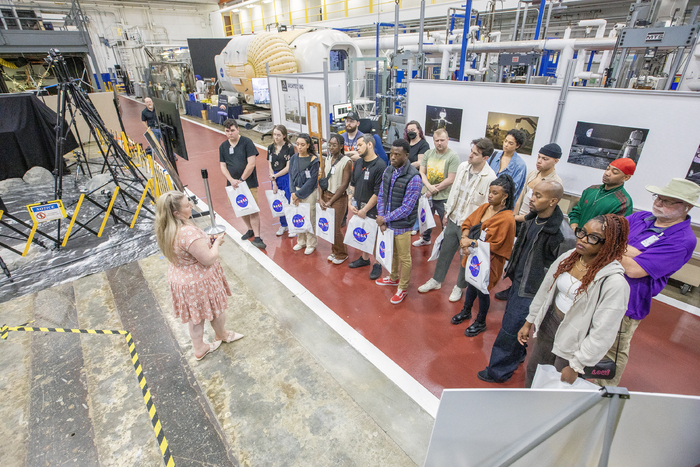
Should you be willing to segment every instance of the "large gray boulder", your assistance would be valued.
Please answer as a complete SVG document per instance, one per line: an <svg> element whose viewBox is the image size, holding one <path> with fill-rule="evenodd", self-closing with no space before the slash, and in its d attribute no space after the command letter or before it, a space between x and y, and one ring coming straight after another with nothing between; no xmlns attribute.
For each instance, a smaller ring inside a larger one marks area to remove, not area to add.
<svg viewBox="0 0 700 467"><path fill-rule="evenodd" d="M0 182L0 195L6 195L12 192L22 188L26 187L25 182L20 178L11 178L1 181Z"/></svg>
<svg viewBox="0 0 700 467"><path fill-rule="evenodd" d="M42 185L54 183L54 178L51 172L46 169L42 167L33 167L27 172L25 174L23 178L24 182L31 185Z"/></svg>

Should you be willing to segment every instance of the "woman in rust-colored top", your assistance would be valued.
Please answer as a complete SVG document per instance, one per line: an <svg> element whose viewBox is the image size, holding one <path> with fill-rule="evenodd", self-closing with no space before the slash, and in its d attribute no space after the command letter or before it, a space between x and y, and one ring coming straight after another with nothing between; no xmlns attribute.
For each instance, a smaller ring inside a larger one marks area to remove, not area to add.
<svg viewBox="0 0 700 467"><path fill-rule="evenodd" d="M504 173L490 184L488 198L488 202L475 210L462 224L462 237L461 244L464 254L461 262L465 267L470 248L475 248L482 239L490 245L490 252L489 291L494 287L502 275L505 263L510 256L513 247L515 236L515 222L512 209L515 201L515 185L512 178ZM474 322L465 331L465 336L472 337L486 330L485 320L490 306L490 295L483 293L469 283L465 293L465 302L462 310L452 318L452 324L458 324L471 318L471 311L474 301L479 297L479 312Z"/></svg>

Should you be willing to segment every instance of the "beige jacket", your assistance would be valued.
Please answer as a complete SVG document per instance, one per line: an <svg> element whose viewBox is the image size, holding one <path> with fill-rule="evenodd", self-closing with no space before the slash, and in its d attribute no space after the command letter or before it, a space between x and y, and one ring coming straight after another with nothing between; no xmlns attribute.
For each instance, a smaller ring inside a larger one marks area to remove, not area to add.
<svg viewBox="0 0 700 467"><path fill-rule="evenodd" d="M471 165L469 162L464 162L459 165L451 191L445 206L445 213L453 222L459 226L463 223L466 218L480 206L487 202L488 191L490 183L496 179L496 175L487 162L480 172L474 176L470 181L468 175ZM463 197L466 197L467 202L461 205L462 209L458 212L456 208L458 204L457 201Z"/></svg>
<svg viewBox="0 0 700 467"><path fill-rule="evenodd" d="M584 373L584 367L596 365L605 355L615 341L620 325L628 306L630 288L624 276L624 269L620 263L615 260L602 268L588 287L587 291L583 292L575 299L571 308L565 315L557 331L554 341L552 353L569 361L569 365L579 373ZM530 306L527 322L534 323L535 332L532 337L536 337L537 332L556 294L556 288L553 277L560 263L575 250L570 250L556 259L549 269L541 285Z"/></svg>

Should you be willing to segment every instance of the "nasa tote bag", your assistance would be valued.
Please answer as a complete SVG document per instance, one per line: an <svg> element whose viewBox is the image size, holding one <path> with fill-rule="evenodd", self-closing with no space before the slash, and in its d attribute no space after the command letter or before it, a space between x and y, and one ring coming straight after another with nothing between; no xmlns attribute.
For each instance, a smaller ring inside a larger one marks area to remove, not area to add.
<svg viewBox="0 0 700 467"><path fill-rule="evenodd" d="M265 192L273 219L276 218L285 216L285 209L289 204L287 201L283 190L278 190L277 195L271 190L266 190Z"/></svg>
<svg viewBox="0 0 700 467"><path fill-rule="evenodd" d="M344 239L344 243L352 247L369 254L373 254L378 227L376 221L370 218L362 218L359 216L355 215L348 221L346 233Z"/></svg>
<svg viewBox="0 0 700 467"><path fill-rule="evenodd" d="M418 216L420 233L423 234L427 230L436 227L436 224L434 218L433 213L431 209L429 200L424 196L420 196L419 199L418 212Z"/></svg>
<svg viewBox="0 0 700 467"><path fill-rule="evenodd" d="M290 203L285 210L285 214L288 224L289 233L294 233L298 234L305 233L313 233L313 222L310 215L310 205L307 203L299 203L298 207Z"/></svg>
<svg viewBox="0 0 700 467"><path fill-rule="evenodd" d="M387 271L392 272L392 271L394 236L394 231L388 228L383 232L378 228L377 236L375 257L384 267Z"/></svg>
<svg viewBox="0 0 700 467"><path fill-rule="evenodd" d="M327 208L326 210L322 210L320 204L316 203L316 235L320 238L329 242L332 244L335 242L335 209L331 208Z"/></svg>
<svg viewBox="0 0 700 467"><path fill-rule="evenodd" d="M231 186L226 186L226 191L236 216L239 217L250 215L259 212L259 208L248 187L246 182L241 182L236 190Z"/></svg>
<svg viewBox="0 0 700 467"><path fill-rule="evenodd" d="M470 254L467 260L465 271L465 278L467 282L475 287L481 292L485 294L489 293L488 289L490 272L490 244L480 240L475 248L470 248Z"/></svg>

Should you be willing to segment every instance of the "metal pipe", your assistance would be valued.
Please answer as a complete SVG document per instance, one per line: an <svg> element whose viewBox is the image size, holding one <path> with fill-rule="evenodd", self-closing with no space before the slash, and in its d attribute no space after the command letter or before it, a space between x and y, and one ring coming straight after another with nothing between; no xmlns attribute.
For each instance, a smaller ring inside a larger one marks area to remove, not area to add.
<svg viewBox="0 0 700 467"><path fill-rule="evenodd" d="M563 413L558 420L557 420L540 433L536 428L533 433L525 435L522 439L517 441L499 457L487 465L494 466L507 466L512 464L547 439L603 400L600 392L595 392Z"/></svg>
<svg viewBox="0 0 700 467"><path fill-rule="evenodd" d="M611 447L620 413L623 408L623 399L618 395L614 395L609 402L606 420L606 426L603 441L603 445L598 467L607 467L609 459Z"/></svg>
<svg viewBox="0 0 700 467"><path fill-rule="evenodd" d="M550 0L545 26L543 34L543 38L546 39L547 37L548 30L552 11L553 7L553 0Z"/></svg>
<svg viewBox="0 0 700 467"><path fill-rule="evenodd" d="M554 143L557 139L562 115L572 77L575 64L574 60L570 59L566 64L566 70L561 89L557 110L555 116L554 123L550 137L550 143Z"/></svg>
<svg viewBox="0 0 700 467"><path fill-rule="evenodd" d="M525 7L523 12L522 25L520 33L520 40L524 40L525 27L526 25L528 11L529 7L529 3L525 1Z"/></svg>
<svg viewBox="0 0 700 467"><path fill-rule="evenodd" d="M519 0L517 6L516 15L514 23L514 28L511 40L514 41L517 39L517 35L518 25L520 14L520 0Z"/></svg>
<svg viewBox="0 0 700 467"><path fill-rule="evenodd" d="M205 187L205 191L207 199L207 204L209 209L210 221L211 226L204 229L205 233L209 235L218 235L225 232L225 227L220 225L216 225L215 212L214 214L213 204L208 181L208 173L207 169L201 169L201 173Z"/></svg>
<svg viewBox="0 0 700 467"><path fill-rule="evenodd" d="M528 41L488 42L489 43L480 42L469 44L469 49L475 53L521 52L526 52L548 50L562 50L571 49L572 55L574 50L588 49L589 50L612 50L616 42L616 38L591 39L585 39L552 39L535 41L533 40ZM461 48L462 44L427 44L423 46L424 53L441 53L446 48L451 52L455 52ZM413 45L407 45L402 48L407 51L418 51L418 45L414 43Z"/></svg>
<svg viewBox="0 0 700 467"><path fill-rule="evenodd" d="M418 54L420 55L419 60L421 60L419 67L419 78L424 80L425 76L425 61L423 55L424 26L425 12L425 0L421 0L420 7L420 13L419 36L419 43ZM408 77L410 80L411 76Z"/></svg>
<svg viewBox="0 0 700 467"><path fill-rule="evenodd" d="M328 74L329 70L328 63L328 58L323 59L324 90L324 100L326 112L325 118L326 126L326 132L323 131L323 126L318 130L328 142L330 139L330 127L331 121L330 116L331 112L329 92L329 78ZM307 116L310 124L310 116ZM318 143L322 146L322 142Z"/></svg>
<svg viewBox="0 0 700 467"><path fill-rule="evenodd" d="M464 24L461 47L459 67L458 74L458 80L460 81L464 79L464 73L466 56L468 41L468 36L469 28L471 20L472 0L467 0L465 11L465 15Z"/></svg>
<svg viewBox="0 0 700 467"><path fill-rule="evenodd" d="M536 40L538 40L544 14L545 4L546 0L541 0L540 3L540 7L538 12L538 16L536 28L534 38Z"/></svg>
<svg viewBox="0 0 700 467"><path fill-rule="evenodd" d="M683 71L681 74L677 88L679 90L685 76L691 60L691 56L693 55L693 48L697 46L698 33L696 31L695 35L695 39L693 42L695 45L688 50L689 54L685 63ZM695 6L691 12L691 15L689 24L694 24L698 15L700 8L700 6ZM668 81L672 81L670 75Z"/></svg>
<svg viewBox="0 0 700 467"><path fill-rule="evenodd" d="M394 56L396 56L398 52L398 46L399 24L399 4L398 0L395 3L395 13L394 36Z"/></svg>

